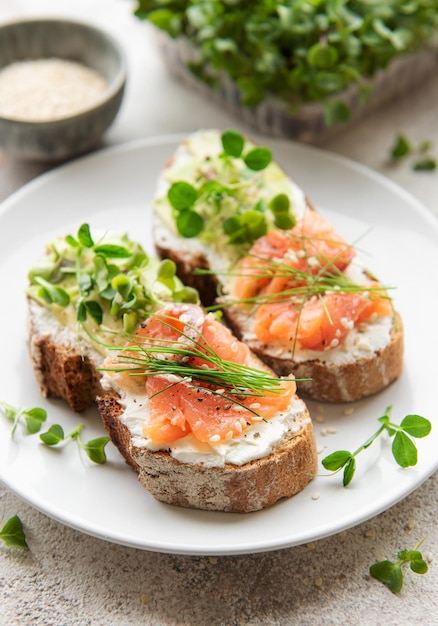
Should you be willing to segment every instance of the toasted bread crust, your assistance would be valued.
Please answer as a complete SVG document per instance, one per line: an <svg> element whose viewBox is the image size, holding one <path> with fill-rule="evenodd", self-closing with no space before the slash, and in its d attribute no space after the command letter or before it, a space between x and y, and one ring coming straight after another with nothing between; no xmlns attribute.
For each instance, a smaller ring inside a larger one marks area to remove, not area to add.
<svg viewBox="0 0 438 626"><path fill-rule="evenodd" d="M299 396L315 400L335 403L352 402L379 392L401 376L403 365L404 340L402 319L396 311L390 337L390 342L382 349L371 352L368 356L358 357L345 362L337 363L327 363L317 359L298 362L287 356L274 356L267 345L255 340L247 341L248 346L279 376L286 376L291 373L297 378L297 387ZM228 324L236 336L241 340L245 329L241 316L233 314L232 308L223 310Z"/></svg>
<svg viewBox="0 0 438 626"><path fill-rule="evenodd" d="M302 490L309 482L317 470L317 456L312 424L307 410L303 403L302 420L302 429L297 433L290 433L269 456L249 462L241 466L227 464L223 467L210 467L180 462L165 451L152 452L146 448L133 445L128 428L119 419L123 410L115 397L109 395L97 398L97 404L107 431L115 444L128 462L138 473L140 483L158 500L178 506L208 510L245 513L262 509L272 505L281 498L292 496Z"/></svg>
<svg viewBox="0 0 438 626"><path fill-rule="evenodd" d="M53 332L48 333L40 327L38 319L38 312L41 307L35 301L28 301L28 347L35 375L40 387L41 394L45 397L63 398L75 412L81 413L94 404L96 396L104 392L100 384L100 375L97 370L100 360L88 350L87 353L82 354L79 348L73 345L68 345L58 337L56 321L53 325Z"/></svg>

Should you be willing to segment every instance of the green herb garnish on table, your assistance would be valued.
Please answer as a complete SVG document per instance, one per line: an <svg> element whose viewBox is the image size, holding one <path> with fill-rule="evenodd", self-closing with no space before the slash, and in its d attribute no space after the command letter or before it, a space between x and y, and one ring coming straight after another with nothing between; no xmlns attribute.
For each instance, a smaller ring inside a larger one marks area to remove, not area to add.
<svg viewBox="0 0 438 626"><path fill-rule="evenodd" d="M356 459L357 455L372 445L375 440L385 432L393 439L392 446L392 454L398 465L405 468L417 465L417 450L414 439L426 437L431 431L431 422L420 415L407 415L399 425L390 421L390 415L392 407L388 407L383 416L377 419L381 424L377 431L353 452L342 450L335 451L322 459L322 465L326 470L336 473L343 469L343 485L348 487L354 476L356 468Z"/></svg>
<svg viewBox="0 0 438 626"><path fill-rule="evenodd" d="M28 550L29 548L28 544L27 544L23 527L21 520L18 515L15 515L7 520L3 527L0 530L0 539L7 547L24 550Z"/></svg>
<svg viewBox="0 0 438 626"><path fill-rule="evenodd" d="M374 563L370 568L370 573L372 577L382 582L394 593L399 593L403 587L404 577L402 568L409 563L410 569L415 573L423 575L428 572L428 566L421 553L418 549L425 539L423 537L412 550L403 549L397 553L397 561L384 560Z"/></svg>

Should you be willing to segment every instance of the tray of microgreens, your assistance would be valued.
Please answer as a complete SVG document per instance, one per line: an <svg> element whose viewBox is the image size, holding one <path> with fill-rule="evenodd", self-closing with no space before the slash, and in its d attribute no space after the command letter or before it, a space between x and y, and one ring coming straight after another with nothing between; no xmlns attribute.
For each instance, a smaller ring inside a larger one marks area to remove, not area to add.
<svg viewBox="0 0 438 626"><path fill-rule="evenodd" d="M438 68L438 0L352 0L296 0L289 2L270 0L206 0L201 2L192 0L138 0L134 10L137 17L150 23L159 37L160 49L170 71L204 94L226 105L231 111L262 132L312 142L329 136L389 101L400 96L432 74Z"/></svg>

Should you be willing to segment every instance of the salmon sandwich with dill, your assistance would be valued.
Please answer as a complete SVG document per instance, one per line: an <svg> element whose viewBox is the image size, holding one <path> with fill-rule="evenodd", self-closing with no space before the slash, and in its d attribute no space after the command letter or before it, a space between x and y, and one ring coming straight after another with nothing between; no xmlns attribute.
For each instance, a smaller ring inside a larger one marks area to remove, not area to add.
<svg viewBox="0 0 438 626"><path fill-rule="evenodd" d="M148 318L122 350L107 358L103 366L102 386L106 393L97 399L99 410L108 433L126 460L138 473L141 484L158 500L179 506L209 510L246 513L270 506L282 498L294 495L305 487L317 470L317 455L312 424L305 403L296 396L296 384L293 377L279 378L210 313L196 304L168 304Z"/></svg>
<svg viewBox="0 0 438 626"><path fill-rule="evenodd" d="M204 305L222 308L226 320L237 336L280 376L293 373L299 381L299 394L316 400L334 402L354 401L380 391L400 376L403 364L403 330L401 317L395 310L388 291L361 262L355 249L342 238L328 220L317 212L301 189L273 160L270 150L255 145L235 131L207 130L190 135L179 147L160 177L154 202L156 248L161 256L172 259L182 280L198 289Z"/></svg>

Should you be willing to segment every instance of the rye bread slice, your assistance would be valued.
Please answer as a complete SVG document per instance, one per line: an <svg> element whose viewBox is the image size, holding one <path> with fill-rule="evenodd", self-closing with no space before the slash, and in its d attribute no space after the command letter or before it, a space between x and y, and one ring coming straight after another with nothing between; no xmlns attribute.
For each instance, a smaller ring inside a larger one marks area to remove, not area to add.
<svg viewBox="0 0 438 626"><path fill-rule="evenodd" d="M200 464L183 463L176 459L167 451L154 451L135 445L130 431L121 418L124 410L116 394L108 393L97 398L97 404L107 432L129 465L135 469L142 486L158 500L176 506L215 511L246 513L269 507L282 498L288 498L301 491L317 472L317 455L313 429L309 413L303 402L295 398L295 402L301 402L300 422L301 426L298 432L288 432L268 456L251 461L240 466L228 463L221 467L206 467Z"/></svg>
<svg viewBox="0 0 438 626"><path fill-rule="evenodd" d="M103 357L83 341L78 344L77 337L66 327L61 326L46 308L29 298L28 303L28 348L35 376L40 388L42 396L63 399L68 403L72 410L79 413L84 411L95 403L96 395L104 393L100 383L101 374L96 370L103 363Z"/></svg>

